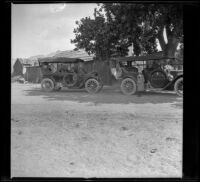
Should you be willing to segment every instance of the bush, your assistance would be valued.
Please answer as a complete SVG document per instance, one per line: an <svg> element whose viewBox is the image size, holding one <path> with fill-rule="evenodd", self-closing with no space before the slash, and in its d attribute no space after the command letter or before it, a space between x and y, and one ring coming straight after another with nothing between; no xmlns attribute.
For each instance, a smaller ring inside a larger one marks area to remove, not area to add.
<svg viewBox="0 0 200 182"><path fill-rule="evenodd" d="M11 80L11 82L25 83L25 79L20 75L16 76L13 76Z"/></svg>

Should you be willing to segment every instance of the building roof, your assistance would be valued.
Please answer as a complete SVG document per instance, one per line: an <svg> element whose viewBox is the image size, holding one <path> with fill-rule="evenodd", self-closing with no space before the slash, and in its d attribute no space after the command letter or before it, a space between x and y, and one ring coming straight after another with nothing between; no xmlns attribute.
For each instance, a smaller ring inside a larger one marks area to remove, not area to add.
<svg viewBox="0 0 200 182"><path fill-rule="evenodd" d="M18 58L14 61L13 62L13 66L17 60L23 65L34 65L35 61L37 64L37 60L32 60L25 58Z"/></svg>
<svg viewBox="0 0 200 182"><path fill-rule="evenodd" d="M38 62L42 63L40 62L53 63L72 63L85 62L83 60L78 58L74 58L60 57L46 57L44 58L38 58Z"/></svg>
<svg viewBox="0 0 200 182"><path fill-rule="evenodd" d="M164 56L164 52L163 51L159 51L161 52L158 52L150 54L143 56L134 56L124 57L112 58L117 60L120 61L147 61L154 60L169 59L174 59L174 57L168 57Z"/></svg>

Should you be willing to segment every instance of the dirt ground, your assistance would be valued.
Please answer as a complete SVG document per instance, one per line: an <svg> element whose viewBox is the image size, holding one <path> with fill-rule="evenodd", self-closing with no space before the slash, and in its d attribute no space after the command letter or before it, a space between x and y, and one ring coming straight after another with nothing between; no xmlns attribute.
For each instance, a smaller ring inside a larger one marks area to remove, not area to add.
<svg viewBox="0 0 200 182"><path fill-rule="evenodd" d="M164 92L160 93L150 92L143 93L138 95L126 96L121 93L118 87L105 87L100 93L93 95L88 94L85 90L70 90L64 89L59 92L44 93L40 89L40 85L36 84L22 84L12 83L11 98L12 102L11 107L11 173L12 177L182 177L182 105L183 99L177 96L172 92Z"/></svg>

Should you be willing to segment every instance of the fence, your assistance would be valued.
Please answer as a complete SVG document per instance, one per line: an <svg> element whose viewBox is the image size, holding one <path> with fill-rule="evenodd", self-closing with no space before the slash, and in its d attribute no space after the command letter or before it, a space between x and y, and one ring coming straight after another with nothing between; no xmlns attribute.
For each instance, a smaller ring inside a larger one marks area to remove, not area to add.
<svg viewBox="0 0 200 182"><path fill-rule="evenodd" d="M85 65L84 67L87 72L95 71L98 72L98 73L102 80L104 85L112 85L112 83L116 81L114 77L111 73L110 66L109 67L109 62L107 61L87 61L86 63L85 61Z"/></svg>

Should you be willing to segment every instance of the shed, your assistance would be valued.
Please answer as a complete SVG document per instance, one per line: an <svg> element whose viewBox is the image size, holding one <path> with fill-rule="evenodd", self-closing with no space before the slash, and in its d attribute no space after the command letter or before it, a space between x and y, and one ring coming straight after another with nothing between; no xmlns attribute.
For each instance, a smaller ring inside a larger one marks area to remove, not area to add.
<svg viewBox="0 0 200 182"><path fill-rule="evenodd" d="M23 76L23 70L22 59L18 58L17 58L13 66L13 71L12 75L15 76L19 75Z"/></svg>

